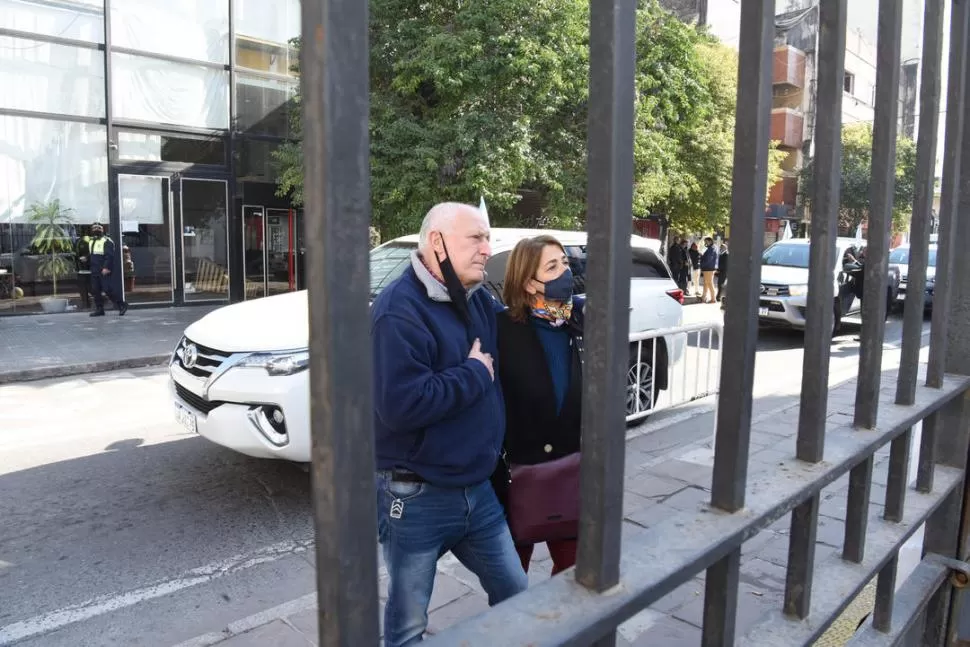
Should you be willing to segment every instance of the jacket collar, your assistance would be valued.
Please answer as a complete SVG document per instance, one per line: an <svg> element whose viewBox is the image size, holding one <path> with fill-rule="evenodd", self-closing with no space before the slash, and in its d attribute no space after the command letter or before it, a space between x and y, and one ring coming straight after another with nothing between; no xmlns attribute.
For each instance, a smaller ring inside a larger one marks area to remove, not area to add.
<svg viewBox="0 0 970 647"><path fill-rule="evenodd" d="M421 257L419 252L416 250L411 253L411 266L420 283L424 286L428 296L432 301L447 303L453 302L444 284L431 274ZM468 300L484 283L479 283L466 290Z"/></svg>

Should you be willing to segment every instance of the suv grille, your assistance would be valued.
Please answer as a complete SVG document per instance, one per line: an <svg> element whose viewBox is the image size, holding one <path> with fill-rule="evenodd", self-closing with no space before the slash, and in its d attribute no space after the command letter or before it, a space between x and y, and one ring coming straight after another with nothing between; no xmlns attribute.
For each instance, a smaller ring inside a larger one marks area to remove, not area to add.
<svg viewBox="0 0 970 647"><path fill-rule="evenodd" d="M761 296L790 296L790 290L788 285L783 285L763 284L761 287Z"/></svg>
<svg viewBox="0 0 970 647"><path fill-rule="evenodd" d="M175 360L182 369L197 377L207 379L231 354L194 343L186 337L183 337L175 351ZM190 366L185 363L192 358L187 356L186 350L191 346L195 348L195 361Z"/></svg>
<svg viewBox="0 0 970 647"><path fill-rule="evenodd" d="M206 415L223 403L220 402L210 402L190 391L179 383L175 382L176 393L179 398L194 409Z"/></svg>

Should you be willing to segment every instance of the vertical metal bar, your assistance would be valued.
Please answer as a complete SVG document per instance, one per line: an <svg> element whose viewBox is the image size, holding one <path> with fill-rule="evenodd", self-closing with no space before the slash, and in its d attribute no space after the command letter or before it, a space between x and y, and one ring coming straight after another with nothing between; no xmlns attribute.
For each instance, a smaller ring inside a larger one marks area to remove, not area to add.
<svg viewBox="0 0 970 647"><path fill-rule="evenodd" d="M908 488L909 476L908 477L911 450L912 428L892 440L890 452L884 518L889 521L896 522L901 522L903 518L906 493Z"/></svg>
<svg viewBox="0 0 970 647"><path fill-rule="evenodd" d="M650 368L651 366L651 385L649 394L650 408L655 409L657 404L654 400L654 395L656 392L654 385L657 379L657 374L656 370L657 364L657 347L660 339L656 339L652 344L652 354Z"/></svg>
<svg viewBox="0 0 970 647"><path fill-rule="evenodd" d="M738 596L740 577L741 548L739 547L707 569L705 581L705 599L703 616L702 647L732 647L735 643L737 608L739 603Z"/></svg>
<svg viewBox="0 0 970 647"><path fill-rule="evenodd" d="M896 395L896 404L909 405L914 404L919 367L919 355L922 342L922 328L924 317L924 295L926 284L930 222L933 206L941 89L941 61L944 15L943 0L926 0L924 12L923 48L920 99L919 133L917 143L917 169L910 237L911 241L902 337L901 356Z"/></svg>
<svg viewBox="0 0 970 647"><path fill-rule="evenodd" d="M820 495L816 494L796 507L792 512L784 606L784 612L799 619L807 618L810 611L813 580Z"/></svg>
<svg viewBox="0 0 970 647"><path fill-rule="evenodd" d="M689 334L684 333L684 338L685 348L684 353L685 357L682 363L682 371L681 398L682 401L686 399L687 390L688 376L686 369L687 361L686 355L689 348Z"/></svg>
<svg viewBox="0 0 970 647"><path fill-rule="evenodd" d="M935 429L939 464L966 470L970 428L967 422L970 417L970 393L965 393L948 403L936 413ZM949 557L963 557L965 537L963 525L964 489L955 489L928 519L925 526L923 552L940 554ZM951 607L950 586L943 586L927 606L924 645L943 645L949 628L948 619Z"/></svg>
<svg viewBox="0 0 970 647"><path fill-rule="evenodd" d="M236 58L236 34L235 8L237 0L228 0L228 34L229 48L228 52L229 96L229 124L227 142L229 178L227 209L227 230L230 241L238 241L244 237L245 233L242 226L241 209L242 199L237 200L240 184L237 180L237 127L238 117ZM229 244L227 251L227 259L229 274L229 298L231 302L245 300L245 258L241 247L237 244Z"/></svg>
<svg viewBox="0 0 970 647"><path fill-rule="evenodd" d="M302 72L308 249L310 384L312 447L312 486L316 534L319 640L321 647L377 647L379 636L371 355L369 328L369 271L368 260L370 212L369 145L368 2L360 0L302 0Z"/></svg>
<svg viewBox="0 0 970 647"><path fill-rule="evenodd" d="M112 100L113 93L112 34L111 8L112 0L104 0L103 8L105 117L106 131L106 157L109 170L108 196L108 221L107 226L109 235L119 243L115 245L115 267L124 268L123 257L123 239L120 208L120 187L116 173L113 178L110 170L118 160L117 132L115 127ZM126 301L125 281L121 280L118 287L121 291L121 298Z"/></svg>
<svg viewBox="0 0 970 647"><path fill-rule="evenodd" d="M953 283L952 262L956 249L951 227L956 214L960 195L961 159L964 126L965 82L968 4L966 0L953 0L951 11L950 52L948 78L941 203L939 217L939 236L927 380L927 386L941 387L946 364L948 325L950 314L950 298Z"/></svg>
<svg viewBox="0 0 970 647"><path fill-rule="evenodd" d="M581 511L576 579L584 586L601 592L619 582L625 442L624 401L628 352L631 212L632 206L636 0L602 0L590 4L590 55L588 141L588 234L587 325L594 334L589 334L583 404L583 446L581 470Z"/></svg>
<svg viewBox="0 0 970 647"><path fill-rule="evenodd" d="M707 394L711 392L711 379L713 364L713 341L714 329L710 328L708 331L707 362L705 385L704 393Z"/></svg>
<svg viewBox="0 0 970 647"><path fill-rule="evenodd" d="M642 409L640 402L640 397L639 390L641 382L641 375L642 353L643 339L637 341L637 345L635 359L636 362L635 379L634 405L634 413L640 413Z"/></svg>
<svg viewBox="0 0 970 647"><path fill-rule="evenodd" d="M922 421L922 428L920 446L920 452L917 469L917 491L924 493L930 493L933 489L937 449L937 435L936 430L938 422L938 412L935 412Z"/></svg>
<svg viewBox="0 0 970 647"><path fill-rule="evenodd" d="M697 351L695 359L695 374L693 394L689 398L685 398L685 401L696 397L699 391L699 383L701 360L701 331L696 331L697 347ZM689 333L688 338L689 340Z"/></svg>
<svg viewBox="0 0 970 647"><path fill-rule="evenodd" d="M847 498L847 511L846 516L845 539L843 550L843 559L856 563L861 563L864 557L870 498L871 482L874 460L871 455L854 467L850 473L850 481Z"/></svg>
<svg viewBox="0 0 970 647"><path fill-rule="evenodd" d="M841 165L841 117L846 39L847 0L822 0L819 6L819 29L816 127L815 142L813 215L810 249L809 296L806 317L805 347L796 454L800 460L817 462L823 459L828 396L829 364L831 349L831 335L834 323L834 290L832 278L840 199Z"/></svg>
<svg viewBox="0 0 970 647"><path fill-rule="evenodd" d="M876 101L874 111L870 205L868 221L868 237L865 255L863 307L859 373L856 392L854 422L856 426L870 429L876 426L877 421L887 303L888 265L889 246L894 202L902 16L903 0L880 0L878 18Z"/></svg>
<svg viewBox="0 0 970 647"><path fill-rule="evenodd" d="M967 211L970 207L970 80L966 79L970 71L970 32L966 32L967 59L964 72L964 93L961 108L964 115L963 137L960 143L960 172L958 188L957 205L948 221L949 233L945 235L941 230L939 250L943 250L946 255L946 276L951 278L944 287L946 294L945 302L937 301L934 293L934 321L937 316L937 308L948 320L944 368L947 373L965 375L970 374L970 256L966 253L970 245L970 216ZM966 8L968 19L966 27L970 31L970 8ZM941 280L938 276L936 286L940 286Z"/></svg>
<svg viewBox="0 0 970 647"><path fill-rule="evenodd" d="M772 67L774 24L774 0L744 0L741 5L741 22L733 178L731 228L736 281L732 285L732 296L728 301L725 316L724 360L722 365L712 484L712 505L730 512L743 508L747 478L755 357L757 347L757 313L764 232L764 205L767 188L767 166L770 137L770 114L772 103Z"/></svg>
<svg viewBox="0 0 970 647"><path fill-rule="evenodd" d="M873 624L875 629L884 633L890 632L892 627L892 613L898 566L898 553L893 555L880 571L877 580L876 597L873 615Z"/></svg>

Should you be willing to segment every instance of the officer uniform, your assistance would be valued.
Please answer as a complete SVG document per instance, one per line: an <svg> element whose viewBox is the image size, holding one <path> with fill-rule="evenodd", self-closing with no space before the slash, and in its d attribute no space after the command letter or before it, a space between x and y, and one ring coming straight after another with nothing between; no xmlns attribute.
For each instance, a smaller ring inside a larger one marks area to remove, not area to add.
<svg viewBox="0 0 970 647"><path fill-rule="evenodd" d="M121 316L125 314L128 308L128 303L120 299L120 282L115 271L115 246L110 237L104 236L102 226L97 223L90 228L93 239L90 245L91 290L95 300L95 310L90 316L105 316L104 301L104 294L116 305Z"/></svg>

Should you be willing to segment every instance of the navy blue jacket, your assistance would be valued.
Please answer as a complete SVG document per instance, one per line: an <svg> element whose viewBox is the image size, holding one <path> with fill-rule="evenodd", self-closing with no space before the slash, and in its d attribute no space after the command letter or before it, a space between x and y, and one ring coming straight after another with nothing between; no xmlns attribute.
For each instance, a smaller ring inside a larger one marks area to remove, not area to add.
<svg viewBox="0 0 970 647"><path fill-rule="evenodd" d="M100 274L102 269L107 269L113 273L114 267L114 263L115 247L113 242L107 235L101 239L104 243L103 250L103 254L95 253L96 248L100 247L99 240L93 238L90 242L90 268L93 273Z"/></svg>
<svg viewBox="0 0 970 647"><path fill-rule="evenodd" d="M468 327L450 302L433 299L412 266L381 292L371 308L373 353L376 454L378 469L404 468L413 471L434 485L445 487L464 487L479 484L491 476L499 460L505 429L505 410L500 384L482 363L468 358L473 339L480 338L482 351L492 354L496 376L498 372L496 301L483 289L476 290L468 300L472 324Z"/></svg>
<svg viewBox="0 0 970 647"><path fill-rule="evenodd" d="M718 256L716 251L712 245L704 251L701 257L700 265L702 271L715 271L717 268L717 262Z"/></svg>

